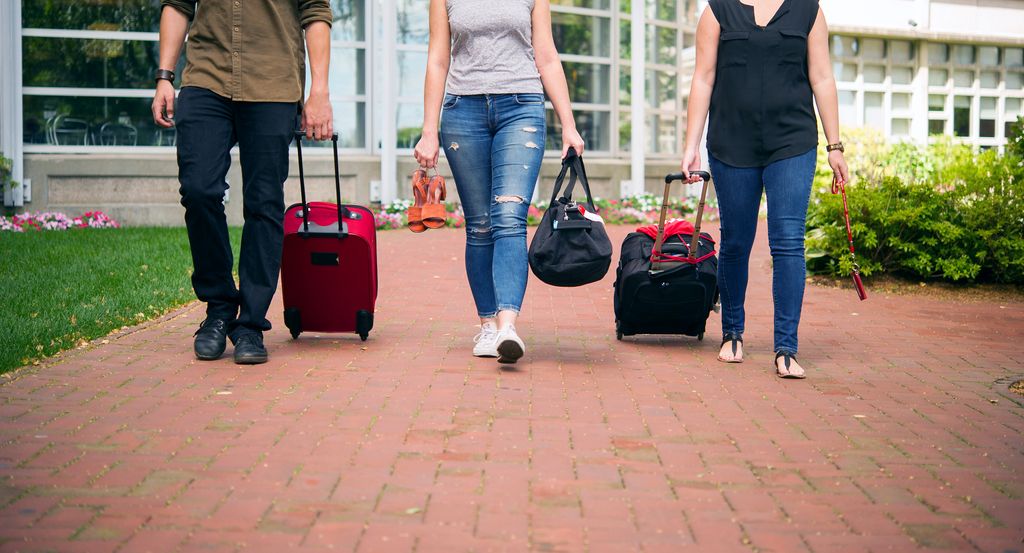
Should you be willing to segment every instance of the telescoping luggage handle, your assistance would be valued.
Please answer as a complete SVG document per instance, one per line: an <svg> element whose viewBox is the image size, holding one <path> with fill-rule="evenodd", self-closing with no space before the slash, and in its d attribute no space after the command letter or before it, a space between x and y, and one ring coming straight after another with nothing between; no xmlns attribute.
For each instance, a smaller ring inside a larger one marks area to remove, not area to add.
<svg viewBox="0 0 1024 553"><path fill-rule="evenodd" d="M681 173L670 174L665 177L665 187L656 240L652 253L652 272L659 270L664 270L682 263L696 264L704 259L697 257L703 215L708 187L711 176L707 171L692 171L689 175L700 177L702 181L702 189L696 217L695 226L687 258L679 258L675 256L667 256L662 253L662 249L665 239L665 226L670 196L671 183L677 180L685 180L685 176ZM654 263L659 263L658 267L654 268Z"/></svg>
<svg viewBox="0 0 1024 553"><path fill-rule="evenodd" d="M338 148L338 133L333 133L331 139L333 147L334 171L338 217L337 224L325 227L312 223L312 232L309 220L309 206L307 202L302 155L302 140L306 135L305 131L297 130L295 134L299 170L303 225L303 229L298 233L303 237L329 235L344 239L348 234L348 226L343 220L348 214L348 210L342 203L340 189L340 172Z"/></svg>

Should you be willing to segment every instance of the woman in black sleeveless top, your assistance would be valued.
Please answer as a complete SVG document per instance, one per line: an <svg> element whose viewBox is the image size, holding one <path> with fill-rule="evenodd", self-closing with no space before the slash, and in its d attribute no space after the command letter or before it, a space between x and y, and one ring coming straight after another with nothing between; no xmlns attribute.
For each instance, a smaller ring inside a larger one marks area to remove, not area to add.
<svg viewBox="0 0 1024 553"><path fill-rule="evenodd" d="M837 178L846 181L849 176L839 136L837 92L830 62L827 25L816 0L709 0L709 8L701 17L697 31L696 67L689 99L687 141L682 167L684 172L700 169L698 147L709 112L708 153L721 213L721 238L718 274L722 305L723 343L718 359L725 362L743 362L744 305L751 249L755 235L762 190L768 200L768 230L773 266L774 334L774 369L780 377L803 378L806 373L797 361L797 335L806 275L804 252L805 219L815 167L818 137L814 106L816 102L828 144L829 162Z"/></svg>

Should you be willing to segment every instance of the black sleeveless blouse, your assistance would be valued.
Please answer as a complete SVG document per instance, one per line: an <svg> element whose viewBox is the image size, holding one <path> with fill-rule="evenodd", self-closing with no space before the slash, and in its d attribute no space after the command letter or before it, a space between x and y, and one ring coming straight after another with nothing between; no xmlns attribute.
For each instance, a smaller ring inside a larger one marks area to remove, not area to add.
<svg viewBox="0 0 1024 553"><path fill-rule="evenodd" d="M715 81L710 104L708 147L713 156L726 164L738 167L762 167L779 160L800 155L817 146L818 138L812 91L808 74L808 36L819 11L818 0L784 0L775 16L764 28L756 25L753 7L736 0L709 0L709 6L721 26Z"/></svg>

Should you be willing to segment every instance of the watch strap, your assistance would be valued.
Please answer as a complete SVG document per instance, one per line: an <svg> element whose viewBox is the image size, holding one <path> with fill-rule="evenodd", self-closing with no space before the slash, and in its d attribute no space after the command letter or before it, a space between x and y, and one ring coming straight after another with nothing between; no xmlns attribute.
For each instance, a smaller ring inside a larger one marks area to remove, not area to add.
<svg viewBox="0 0 1024 553"><path fill-rule="evenodd" d="M154 77L156 81L163 80L169 81L173 83L175 78L175 74L173 71L165 69L157 69Z"/></svg>

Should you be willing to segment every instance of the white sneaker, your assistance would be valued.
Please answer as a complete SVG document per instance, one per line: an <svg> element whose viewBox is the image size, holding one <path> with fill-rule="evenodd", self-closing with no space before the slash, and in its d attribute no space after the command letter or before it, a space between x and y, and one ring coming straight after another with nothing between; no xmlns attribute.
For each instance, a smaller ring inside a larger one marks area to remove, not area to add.
<svg viewBox="0 0 1024 553"><path fill-rule="evenodd" d="M498 332L496 341L497 345L498 363L514 363L525 354L525 345L521 338L516 333L515 327L511 325Z"/></svg>
<svg viewBox="0 0 1024 553"><path fill-rule="evenodd" d="M473 349L473 355L479 357L498 357L497 343L498 331L495 323L488 323L481 326L481 332L474 337L475 345Z"/></svg>

